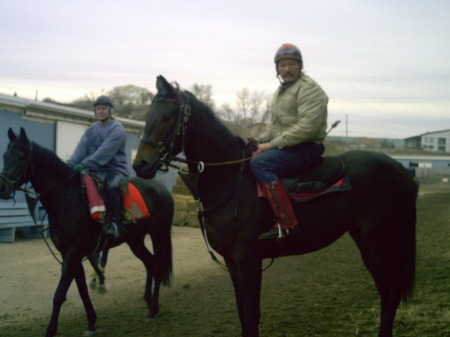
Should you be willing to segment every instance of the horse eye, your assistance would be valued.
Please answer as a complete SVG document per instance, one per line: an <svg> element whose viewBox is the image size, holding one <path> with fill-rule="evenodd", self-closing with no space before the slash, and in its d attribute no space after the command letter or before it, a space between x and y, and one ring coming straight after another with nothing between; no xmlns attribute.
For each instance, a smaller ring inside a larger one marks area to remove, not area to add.
<svg viewBox="0 0 450 337"><path fill-rule="evenodd" d="M165 122L169 122L171 120L171 116L167 114L163 116L162 117L162 121Z"/></svg>

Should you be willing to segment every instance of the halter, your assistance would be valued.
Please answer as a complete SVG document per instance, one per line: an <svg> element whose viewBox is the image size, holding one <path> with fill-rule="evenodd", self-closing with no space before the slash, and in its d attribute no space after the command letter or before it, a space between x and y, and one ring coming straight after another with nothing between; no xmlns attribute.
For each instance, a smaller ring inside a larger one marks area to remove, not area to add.
<svg viewBox="0 0 450 337"><path fill-rule="evenodd" d="M192 108L184 99L185 95L184 92L180 91L181 103L180 103L174 99L156 99L155 102L168 102L176 105L179 107L177 115L177 123L175 131L172 135L167 137L165 140L157 142L150 140L141 140L141 143L150 145L156 148L161 157L160 161L162 165L165 165L165 168L159 168L160 171L167 172L169 166L180 170L181 168L171 163L173 161L196 165L199 173L203 172L206 166L218 166L239 164L251 160L251 157L245 158L238 160L213 163L205 163L202 161L196 161L178 157L173 154L176 145L177 137L182 137L181 142L182 151L184 154L185 144L185 140L187 125L187 123L191 115Z"/></svg>
<svg viewBox="0 0 450 337"><path fill-rule="evenodd" d="M29 152L26 158L26 162L20 166L24 166L24 169L20 171L19 175L17 177L13 177L6 175L3 171L0 176L0 177L4 179L7 184L12 187L13 190L10 199L13 199L17 190L21 190L25 192L29 192L28 191L27 189L21 189L20 187L24 182L28 180L26 177L30 175L27 173L32 171L32 161L31 159L33 148L32 144L30 144Z"/></svg>
<svg viewBox="0 0 450 337"><path fill-rule="evenodd" d="M160 102L166 102L171 103L179 107L177 117L175 132L164 139L164 140L156 142L156 141L142 139L141 143L149 145L155 147L161 157L160 162L167 167L158 169L162 171L167 171L169 166L171 166L170 162L176 158L173 154L176 144L177 139L180 135L182 138L182 152L184 152L185 142L185 137L187 125L188 120L191 115L191 106L184 101L184 96L181 91L181 96L182 102L180 103L174 99L155 98L157 99L153 103Z"/></svg>

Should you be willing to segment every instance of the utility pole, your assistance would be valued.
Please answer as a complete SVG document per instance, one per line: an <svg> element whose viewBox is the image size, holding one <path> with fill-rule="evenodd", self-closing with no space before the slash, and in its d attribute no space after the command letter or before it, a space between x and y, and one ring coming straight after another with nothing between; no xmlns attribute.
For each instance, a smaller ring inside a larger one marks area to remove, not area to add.
<svg viewBox="0 0 450 337"><path fill-rule="evenodd" d="M348 114L346 114L346 137L348 141Z"/></svg>

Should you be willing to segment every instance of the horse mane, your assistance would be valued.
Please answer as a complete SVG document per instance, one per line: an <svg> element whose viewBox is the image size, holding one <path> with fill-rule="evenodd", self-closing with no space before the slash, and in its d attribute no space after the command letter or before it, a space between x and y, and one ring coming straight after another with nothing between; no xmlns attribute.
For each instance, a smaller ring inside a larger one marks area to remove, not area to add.
<svg viewBox="0 0 450 337"><path fill-rule="evenodd" d="M33 143L33 157L36 162L45 165L48 169L50 171L54 174L60 178L64 179L69 177L74 171L65 163L52 151L34 142Z"/></svg>
<svg viewBox="0 0 450 337"><path fill-rule="evenodd" d="M180 94L184 94L187 98L188 103L195 107L193 110L198 110L202 114L202 118L207 118L212 124L212 128L215 133L219 133L221 139L228 144L236 144L240 148L245 147L245 143L242 138L233 134L230 130L216 115L208 105L201 101L196 98L195 95L188 91L184 91Z"/></svg>

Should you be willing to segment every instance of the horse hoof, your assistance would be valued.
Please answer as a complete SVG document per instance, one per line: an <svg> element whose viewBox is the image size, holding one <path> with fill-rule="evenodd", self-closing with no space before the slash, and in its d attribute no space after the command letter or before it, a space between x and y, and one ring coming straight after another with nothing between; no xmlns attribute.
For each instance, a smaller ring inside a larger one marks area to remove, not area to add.
<svg viewBox="0 0 450 337"><path fill-rule="evenodd" d="M156 320L156 318L154 317L146 317L145 322L146 323L154 323Z"/></svg>
<svg viewBox="0 0 450 337"><path fill-rule="evenodd" d="M88 337L96 335L96 331L88 331L90 330L86 331L85 332L83 335L83 336Z"/></svg>
<svg viewBox="0 0 450 337"><path fill-rule="evenodd" d="M104 285L99 285L97 291L98 293L103 294L107 292L106 286Z"/></svg>
<svg viewBox="0 0 450 337"><path fill-rule="evenodd" d="M96 290L97 286L96 280L94 278L89 284L90 289L92 290Z"/></svg>

